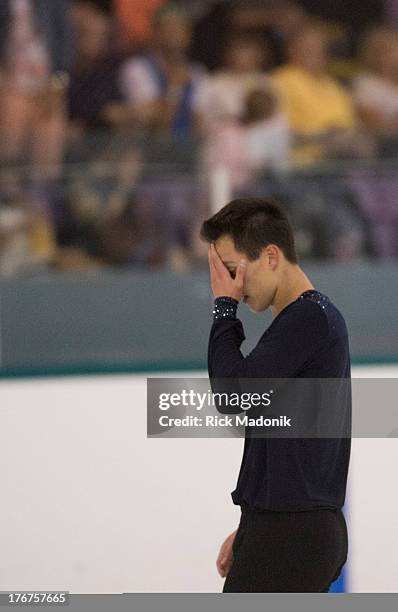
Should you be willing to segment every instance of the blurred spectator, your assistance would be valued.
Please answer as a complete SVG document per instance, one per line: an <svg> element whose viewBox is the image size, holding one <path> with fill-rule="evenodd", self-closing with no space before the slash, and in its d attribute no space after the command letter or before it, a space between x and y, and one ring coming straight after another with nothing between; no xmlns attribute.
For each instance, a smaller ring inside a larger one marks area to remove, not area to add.
<svg viewBox="0 0 398 612"><path fill-rule="evenodd" d="M156 12L165 2L165 0L114 0L115 12L119 22L124 44L128 47L141 47L151 44L154 33L153 30L153 19Z"/></svg>
<svg viewBox="0 0 398 612"><path fill-rule="evenodd" d="M51 264L56 252L55 238L47 218L40 209L32 205L31 192L19 177L3 175L1 183L0 200L0 276L12 276L22 273L38 271L42 271Z"/></svg>
<svg viewBox="0 0 398 612"><path fill-rule="evenodd" d="M155 240L150 241L144 223L144 219L134 198L130 197L114 214L100 219L95 228L91 247L99 259L109 266L126 266L134 264L142 264L150 266L154 266L161 262L161 253Z"/></svg>
<svg viewBox="0 0 398 612"><path fill-rule="evenodd" d="M237 34L260 36L271 51L272 61L276 66L283 61L283 51L286 39L302 26L306 19L305 11L297 3L290 0L220 0L212 3L211 9L201 17L195 26L195 33L191 54L194 59L203 63L211 70L220 69L224 62L224 50L229 38Z"/></svg>
<svg viewBox="0 0 398 612"><path fill-rule="evenodd" d="M323 158L340 157L354 157L371 154L372 149L366 138L360 137L352 100L348 92L334 79L327 72L328 46L327 37L322 26L318 24L309 24L291 38L288 47L288 64L276 70L274 76L283 98L292 128L297 138L297 145L295 151L295 160L299 163L311 163Z"/></svg>
<svg viewBox="0 0 398 612"><path fill-rule="evenodd" d="M257 173L265 174L267 172L281 173L288 168L290 147L290 131L286 117L281 113L279 102L275 93L270 87L260 89L254 89L248 93L243 101L244 113L239 119L221 122L210 132L204 149L203 162L206 174L217 168L221 167L228 172L232 189L244 187L252 181Z"/></svg>
<svg viewBox="0 0 398 612"><path fill-rule="evenodd" d="M54 0L50 3L44 0L0 0L0 80L1 96L0 113L1 157L10 161L30 160L37 164L55 164L60 160L64 135L65 123L64 95L66 86L71 52L71 42L68 11L68 0Z"/></svg>
<svg viewBox="0 0 398 612"><path fill-rule="evenodd" d="M72 20L74 35L75 54L71 75L69 94L69 111L73 132L78 134L87 129L95 129L107 127L111 125L107 119L107 105L120 99L121 95L118 85L118 72L121 61L121 56L110 52L111 19L108 13L97 6L92 2L85 0L80 0L74 3L72 14Z"/></svg>
<svg viewBox="0 0 398 612"><path fill-rule="evenodd" d="M359 114L366 127L382 139L391 154L396 154L398 142L398 32L394 29L383 27L377 27L368 32L363 42L360 57L362 68L361 72L354 81L353 91Z"/></svg>
<svg viewBox="0 0 398 612"><path fill-rule="evenodd" d="M130 200L141 168L141 156L138 150L132 146L129 139L116 134L100 154L99 150L96 157L84 171L72 174L66 186L64 201L59 203L62 209L57 226L57 236L60 247L56 261L57 267L64 269L71 268L90 269L105 265L136 263L150 264L159 240L148 240L148 224L143 210ZM129 251L129 236L131 241ZM141 235L145 228L146 233Z"/></svg>
<svg viewBox="0 0 398 612"><path fill-rule="evenodd" d="M267 41L272 54L275 65L283 64L284 58L284 51L287 40L304 26L308 18L306 13L302 7L296 2L292 0L256 0L242 1L235 0L234 4L231 11L231 24L235 29L252 35L255 34L260 35Z"/></svg>
<svg viewBox="0 0 398 612"><path fill-rule="evenodd" d="M162 7L156 12L154 20L154 46L146 54L129 59L121 70L121 85L125 100L124 104L114 105L109 113L109 117L115 125L134 125L152 127L159 133L176 137L190 136L194 128L197 92L204 75L202 67L190 64L187 53L191 40L192 31L190 22L183 10L172 2Z"/></svg>
<svg viewBox="0 0 398 612"><path fill-rule="evenodd" d="M200 123L203 128L211 126L215 121L229 119L236 119L243 115L247 93L253 88L267 82L263 72L269 65L269 52L262 38L237 33L228 40L224 54L224 65L222 69L204 79L198 95L198 111L200 115Z"/></svg>
<svg viewBox="0 0 398 612"><path fill-rule="evenodd" d="M15 44L24 40L28 43L31 54L35 50L38 55L46 53L50 72L68 71L72 53L71 34L68 15L70 0L27 0L0 0L0 51L2 64L7 61L6 57L10 52L10 43ZM21 55L18 60L23 61ZM7 59L12 61L12 57Z"/></svg>
<svg viewBox="0 0 398 612"><path fill-rule="evenodd" d="M76 209L76 215L74 219L75 226L67 228L73 231L74 241L61 245L54 263L57 268L65 270L69 269L90 270L104 267L143 265L151 267L164 263L164 253L153 232L148 232L145 221L145 216L133 196L129 196L120 200L119 206L104 210L96 214L84 214L84 210ZM79 195L89 197L94 195L85 190Z"/></svg>
<svg viewBox="0 0 398 612"><path fill-rule="evenodd" d="M348 3L347 0L296 0L309 13L315 17L331 23L337 23L346 27L350 35L351 45L350 51L351 55L355 52L356 46L363 29L368 27L373 23L379 22L383 19L386 0L350 0Z"/></svg>

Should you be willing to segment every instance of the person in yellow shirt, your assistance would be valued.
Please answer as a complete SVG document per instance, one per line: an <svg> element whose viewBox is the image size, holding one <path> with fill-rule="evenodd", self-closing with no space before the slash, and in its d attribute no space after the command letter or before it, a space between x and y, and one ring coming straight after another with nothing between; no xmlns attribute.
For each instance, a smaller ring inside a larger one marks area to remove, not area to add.
<svg viewBox="0 0 398 612"><path fill-rule="evenodd" d="M273 77L279 89L291 127L296 136L296 146L294 152L294 161L298 163L309 163L332 157L355 157L364 152L364 144L357 134L357 124L353 103L349 94L336 80L327 74L328 48L328 39L322 25L310 23L294 34L287 46L288 63L274 71Z"/></svg>

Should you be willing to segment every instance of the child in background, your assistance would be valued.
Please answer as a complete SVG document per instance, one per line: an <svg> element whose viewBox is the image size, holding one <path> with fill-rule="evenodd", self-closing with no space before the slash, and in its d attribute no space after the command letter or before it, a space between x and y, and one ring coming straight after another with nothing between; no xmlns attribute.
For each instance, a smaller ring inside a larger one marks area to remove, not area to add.
<svg viewBox="0 0 398 612"><path fill-rule="evenodd" d="M204 171L207 175L212 169L223 167L228 173L233 189L245 187L254 179L257 173L269 170L276 173L287 171L289 164L289 157L291 142L290 129L286 118L280 109L279 102L274 90L270 86L251 90L246 96L243 115L238 119L226 120L215 125L213 131L209 134L204 147L202 160Z"/></svg>

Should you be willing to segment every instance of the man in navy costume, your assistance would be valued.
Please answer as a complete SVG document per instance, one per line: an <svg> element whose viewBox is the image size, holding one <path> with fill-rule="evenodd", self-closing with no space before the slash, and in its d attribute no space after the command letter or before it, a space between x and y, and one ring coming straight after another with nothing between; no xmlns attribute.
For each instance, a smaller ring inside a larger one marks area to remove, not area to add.
<svg viewBox="0 0 398 612"><path fill-rule="evenodd" d="M213 320L208 347L208 369L210 381L218 379L275 379L284 378L333 379L337 384L350 382L351 374L348 335L343 316L327 296L316 290L298 263L292 229L283 210L273 202L259 198L247 198L233 201L202 224L201 237L209 243L209 263L214 301ZM352 439L348 436L329 438L286 438L278 439L245 437L243 458L236 488L232 493L233 503L242 507L239 527L222 544L217 561L218 572L225 580L222 592L328 592L331 585L339 576L348 554L348 533L343 511ZM239 349L245 337L237 312L241 298L255 314L270 308L274 319L250 353L245 357ZM349 392L344 410L351 416L351 396Z"/></svg>

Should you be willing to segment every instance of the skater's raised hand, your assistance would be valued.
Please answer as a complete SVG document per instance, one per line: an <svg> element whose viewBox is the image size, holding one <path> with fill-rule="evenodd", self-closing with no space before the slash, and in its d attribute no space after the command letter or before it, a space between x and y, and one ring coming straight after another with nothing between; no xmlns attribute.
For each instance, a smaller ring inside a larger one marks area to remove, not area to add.
<svg viewBox="0 0 398 612"><path fill-rule="evenodd" d="M215 298L225 296L231 297L239 301L243 296L243 290L246 271L246 260L243 259L239 261L233 278L219 256L213 243L209 245L208 256L211 280L212 291Z"/></svg>

